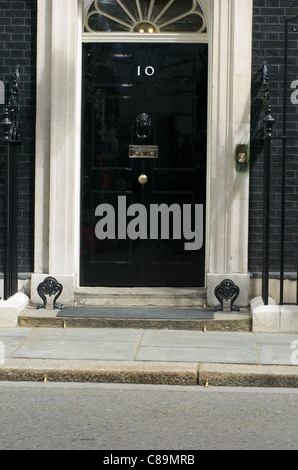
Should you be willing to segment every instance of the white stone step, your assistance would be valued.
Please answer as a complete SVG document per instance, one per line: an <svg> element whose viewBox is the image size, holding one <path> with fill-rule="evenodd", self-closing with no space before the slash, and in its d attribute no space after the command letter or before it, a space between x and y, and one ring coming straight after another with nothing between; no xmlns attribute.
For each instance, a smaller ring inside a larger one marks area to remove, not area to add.
<svg viewBox="0 0 298 470"><path fill-rule="evenodd" d="M206 303L206 289L202 288L162 288L158 287L134 288L90 287L80 287L75 292L75 301L76 305L96 306L145 306L168 307L203 307Z"/></svg>

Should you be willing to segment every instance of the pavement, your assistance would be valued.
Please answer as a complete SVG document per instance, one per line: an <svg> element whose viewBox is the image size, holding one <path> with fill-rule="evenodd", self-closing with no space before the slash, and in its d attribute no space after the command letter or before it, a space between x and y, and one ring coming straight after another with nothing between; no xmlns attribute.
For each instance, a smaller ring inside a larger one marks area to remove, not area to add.
<svg viewBox="0 0 298 470"><path fill-rule="evenodd" d="M199 331L187 330L138 328L24 327L17 326L10 328L0 328L0 381L86 382L150 384L195 385L207 387L218 386L284 387L298 387L298 334L283 334L255 333L251 331Z"/></svg>

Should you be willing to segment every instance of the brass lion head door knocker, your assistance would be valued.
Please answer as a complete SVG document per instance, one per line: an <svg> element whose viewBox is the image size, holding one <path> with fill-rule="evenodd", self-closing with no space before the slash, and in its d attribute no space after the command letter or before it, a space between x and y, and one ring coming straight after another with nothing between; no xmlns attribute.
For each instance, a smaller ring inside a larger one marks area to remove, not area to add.
<svg viewBox="0 0 298 470"><path fill-rule="evenodd" d="M136 117L136 135L138 138L143 140L148 138L151 136L152 124L152 119L150 115L146 113L142 113Z"/></svg>

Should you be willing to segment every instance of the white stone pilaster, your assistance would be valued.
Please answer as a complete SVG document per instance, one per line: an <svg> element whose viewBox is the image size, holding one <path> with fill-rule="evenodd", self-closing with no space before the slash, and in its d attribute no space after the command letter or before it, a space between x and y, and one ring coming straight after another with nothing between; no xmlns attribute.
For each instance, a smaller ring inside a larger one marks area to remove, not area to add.
<svg viewBox="0 0 298 470"><path fill-rule="evenodd" d="M80 122L81 96L80 89L81 71L80 50L81 36L79 26L79 9L78 0L39 0L38 73L37 157L36 194L35 274L43 273L45 278L47 273L55 277L63 276L65 283L75 287L78 273L79 233L80 151Z"/></svg>
<svg viewBox="0 0 298 470"><path fill-rule="evenodd" d="M75 261L77 256L75 251L78 228L75 197L77 189L78 160L77 156L80 151L80 132L78 116L78 108L80 109L80 97L78 85L78 67L81 74L81 65L78 61L78 49L80 39L78 29L78 0L52 0L52 55L51 120L50 186L49 235L49 249L50 253L49 268L50 273L75 273L76 269Z"/></svg>
<svg viewBox="0 0 298 470"><path fill-rule="evenodd" d="M248 230L249 172L243 173L237 173L235 169L235 149L237 144L249 143L250 133L250 100L251 78L251 46L252 0L213 0L213 17L211 37L211 63L209 135L208 140L208 171L207 228L208 232L207 251L207 274L208 304L213 305L215 301L213 294L213 288L222 280L228 277L238 284L241 283L242 296L240 301L241 305L248 305L249 287L249 276L247 272L248 244Z"/></svg>
<svg viewBox="0 0 298 470"><path fill-rule="evenodd" d="M34 272L39 273L48 272L49 266L49 196L50 174L50 146L51 124L51 53L52 31L52 2L47 0L38 0L37 33L37 98L36 121L36 148L35 171L35 240L34 263Z"/></svg>

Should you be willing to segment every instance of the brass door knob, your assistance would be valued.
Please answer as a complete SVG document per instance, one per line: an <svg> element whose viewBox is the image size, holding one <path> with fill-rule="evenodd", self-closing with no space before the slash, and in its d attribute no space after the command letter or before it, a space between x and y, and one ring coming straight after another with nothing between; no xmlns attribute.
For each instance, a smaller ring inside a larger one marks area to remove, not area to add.
<svg viewBox="0 0 298 470"><path fill-rule="evenodd" d="M138 180L140 184L145 185L148 181L148 177L144 174L143 174L139 176Z"/></svg>

